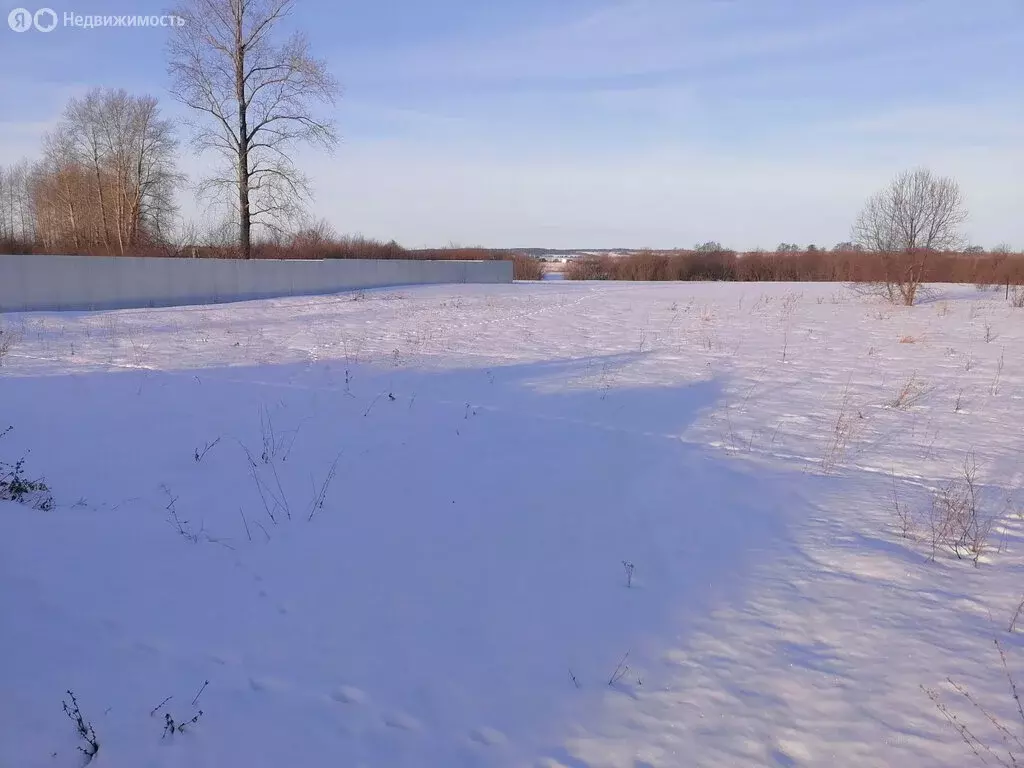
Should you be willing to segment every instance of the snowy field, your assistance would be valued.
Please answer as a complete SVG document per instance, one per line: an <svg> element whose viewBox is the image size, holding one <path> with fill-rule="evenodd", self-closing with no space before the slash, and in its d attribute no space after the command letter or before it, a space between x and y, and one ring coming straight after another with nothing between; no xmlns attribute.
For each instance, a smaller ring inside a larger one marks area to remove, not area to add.
<svg viewBox="0 0 1024 768"><path fill-rule="evenodd" d="M82 766L89 748L61 707L71 690L99 745L94 767L536 766L540 767L945 766L981 765L924 689L1009 762L999 731L946 680L951 678L1020 736L1021 724L993 638L1024 685L1024 630L1007 631L1023 595L1024 311L971 287L939 286L917 308L891 307L838 285L554 283L445 286L203 307L0 316L9 347L0 375L0 459L48 482L56 504L50 512L0 501L0 767ZM932 546L937 494L964 488L964 463L975 467L977 520L992 528L980 553Z"/></svg>

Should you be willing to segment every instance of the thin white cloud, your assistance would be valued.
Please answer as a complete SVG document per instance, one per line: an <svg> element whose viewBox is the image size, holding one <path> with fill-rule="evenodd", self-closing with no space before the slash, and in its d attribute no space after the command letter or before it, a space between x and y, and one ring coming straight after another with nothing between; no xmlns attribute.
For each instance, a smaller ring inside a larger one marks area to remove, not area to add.
<svg viewBox="0 0 1024 768"><path fill-rule="evenodd" d="M600 11L571 21L488 38L393 49L385 47L351 61L375 81L393 78L454 84L469 82L532 81L551 84L563 79L593 81L608 78L690 70L695 77L734 61L752 62L780 54L840 51L854 39L861 48L877 38L909 25L926 23L948 0L930 0L930 13L923 15L922 2L855 4L829 3L826 14L803 14L792 12L793 2L766 4L739 3L679 2L675 0L635 0L610 5Z"/></svg>

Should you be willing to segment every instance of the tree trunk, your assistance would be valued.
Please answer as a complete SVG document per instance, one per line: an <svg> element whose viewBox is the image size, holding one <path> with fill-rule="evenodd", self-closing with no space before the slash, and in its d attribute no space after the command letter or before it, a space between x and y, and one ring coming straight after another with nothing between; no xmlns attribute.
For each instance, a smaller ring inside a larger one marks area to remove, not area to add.
<svg viewBox="0 0 1024 768"><path fill-rule="evenodd" d="M103 182L101 177L100 158L94 128L91 136L92 154L92 161L98 201L99 206L102 231L101 235L102 241L108 255L110 255L109 231L106 213L106 204L103 191Z"/></svg>
<svg viewBox="0 0 1024 768"><path fill-rule="evenodd" d="M241 12L237 18L235 60L236 97L238 105L238 181L239 203L239 242L242 259L251 259L251 216L249 196L249 189L247 107L245 101L245 48L242 38L243 29Z"/></svg>
<svg viewBox="0 0 1024 768"><path fill-rule="evenodd" d="M240 147L239 152L239 166L238 170L239 178L239 242L242 259L251 259L251 217L249 205L248 160L248 155L246 147ZM245 122L243 117L240 122L244 126Z"/></svg>

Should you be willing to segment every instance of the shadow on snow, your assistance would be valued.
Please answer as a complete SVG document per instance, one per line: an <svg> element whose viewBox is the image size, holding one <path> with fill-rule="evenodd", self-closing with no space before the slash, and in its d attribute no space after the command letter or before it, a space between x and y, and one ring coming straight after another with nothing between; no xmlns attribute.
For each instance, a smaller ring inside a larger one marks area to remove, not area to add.
<svg viewBox="0 0 1024 768"><path fill-rule="evenodd" d="M173 625L161 616L204 609L203 640L232 650L250 667L304 688L356 687L417 719L427 730L489 725L507 734L513 749L544 751L597 710L603 697L655 686L662 653L683 646L689 627L721 601L742 600L752 568L786 548L788 520L803 508L790 491L797 473L757 468L679 440L688 425L719 402L722 383L715 379L678 387L616 387L613 372L634 355L481 369L403 370L329 364L0 379L0 392L34 468L47 476L66 515L124 515L136 523L82 533L82 553L94 551L87 538L106 536L104 568L89 570L83 553L83 591L116 596L118 611L138 622L137 634L161 632L172 647L195 648L194 627ZM176 571L174 594L155 602L152 581L165 570L148 565L157 554L134 542L169 539L170 559L181 555L166 523L161 483L174 490L178 512L234 548L211 547L203 557L256 572L288 613L256 619L267 608L257 595L231 591L208 572ZM278 437L294 431L290 454L276 464L293 519L269 521L239 444L260 455L262 411ZM444 744L419 752L422 764L452 764L466 747ZM331 463L341 455L322 510L306 518ZM268 530L248 540L238 512ZM607 683L627 650L629 669L613 687ZM219 437L221 441L198 463L194 453ZM139 538L138 525L155 526L150 538ZM82 496L88 508L66 509ZM623 560L634 565L630 587Z"/></svg>

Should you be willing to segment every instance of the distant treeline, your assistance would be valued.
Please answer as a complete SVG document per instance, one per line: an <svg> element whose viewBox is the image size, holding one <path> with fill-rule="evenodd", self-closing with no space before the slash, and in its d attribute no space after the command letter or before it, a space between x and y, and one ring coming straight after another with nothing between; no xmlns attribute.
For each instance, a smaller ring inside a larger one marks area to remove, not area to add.
<svg viewBox="0 0 1024 768"><path fill-rule="evenodd" d="M740 252L702 247L694 250L643 251L625 255L585 255L566 260L562 275L569 280L661 281L708 281L847 282L864 283L899 282L903 270L923 267L923 281L988 285L1024 285L1024 253L1007 250L955 252L922 252L883 255L855 248L812 249ZM323 224L277 240L253 243L253 259L370 259L513 260L517 280L541 280L545 270L542 260L518 250L459 247L409 250L394 241L386 242L360 237L337 237ZM149 240L141 243L128 255L224 259L239 258L235 243L207 236L199 239L179 238L178 242ZM0 253L53 253L42 244L9 237L0 239ZM69 254L110 255L110 251L100 248L72 248L66 244L55 252Z"/></svg>
<svg viewBox="0 0 1024 768"><path fill-rule="evenodd" d="M1006 251L985 253L937 252L916 251L912 253L880 254L859 250L813 250L762 252L695 251L643 252L622 256L598 255L570 260L565 266L564 277L570 280L672 281L745 281L881 283L899 281L901 271L923 267L923 282L969 283L988 285L1009 283L1015 285L1024 284L1024 254Z"/></svg>

